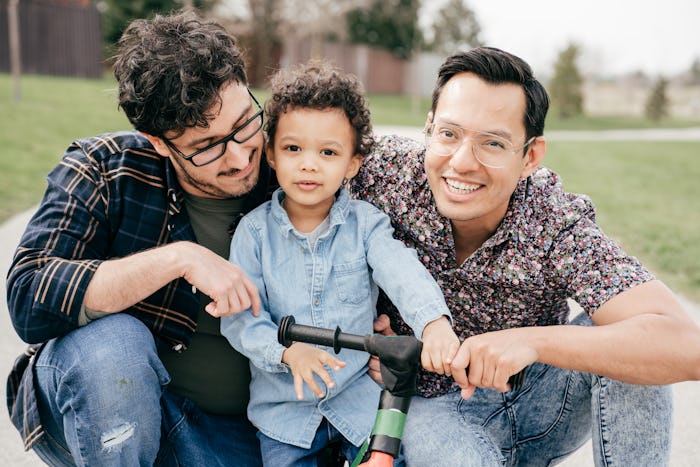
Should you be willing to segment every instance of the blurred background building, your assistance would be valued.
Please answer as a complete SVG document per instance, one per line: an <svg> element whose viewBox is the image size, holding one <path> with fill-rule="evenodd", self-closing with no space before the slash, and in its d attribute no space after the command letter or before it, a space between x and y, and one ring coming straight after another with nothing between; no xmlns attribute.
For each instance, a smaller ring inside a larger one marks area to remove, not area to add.
<svg viewBox="0 0 700 467"><path fill-rule="evenodd" d="M130 20L183 8L194 8L204 15L218 19L236 36L245 51L250 81L254 87L266 88L268 77L278 69L314 58L323 58L358 76L369 93L430 96L440 62L452 52L484 44L481 23L470 5L481 0L151 0L0 0L0 72L12 72L12 14L17 16L16 44L22 73L98 78L108 71L116 42ZM582 114L646 116L656 119L665 117L700 118L700 56L686 70L665 76L636 71L610 76L594 66L595 74L581 68L586 49L575 41L548 45L559 54L550 69L534 70L550 91L554 110L564 119ZM524 27L511 33L526 37L534 31Z"/></svg>

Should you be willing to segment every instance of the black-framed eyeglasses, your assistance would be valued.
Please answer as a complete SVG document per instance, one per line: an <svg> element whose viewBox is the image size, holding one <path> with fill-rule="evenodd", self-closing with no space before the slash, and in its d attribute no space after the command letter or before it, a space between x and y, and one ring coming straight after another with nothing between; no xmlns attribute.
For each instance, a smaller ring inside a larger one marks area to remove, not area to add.
<svg viewBox="0 0 700 467"><path fill-rule="evenodd" d="M232 140L239 144L245 143L259 132L262 127L263 121L263 109L248 88L248 93L256 105L258 110L248 119L229 134L221 139L188 155L183 154L170 140L161 135L161 138L169 148L175 152L181 157L189 161L195 166L200 167L213 162L223 156L226 150L228 142Z"/></svg>

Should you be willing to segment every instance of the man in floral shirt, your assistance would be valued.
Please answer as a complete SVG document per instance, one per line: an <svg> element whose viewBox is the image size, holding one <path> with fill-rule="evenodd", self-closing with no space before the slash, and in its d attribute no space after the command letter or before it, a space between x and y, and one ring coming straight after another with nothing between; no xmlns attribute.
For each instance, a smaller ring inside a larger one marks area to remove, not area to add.
<svg viewBox="0 0 700 467"><path fill-rule="evenodd" d="M594 206L587 197L563 192L559 176L540 166L545 153L544 123L549 104L546 92L523 60L494 48L481 48L449 57L441 68L426 125L426 145L391 136L380 140L354 183L355 195L382 207L392 218L396 236L415 249L441 286L453 314L454 329L464 342L452 362L450 375L420 374L419 396L413 399L403 435L407 464L419 466L548 465L568 455L592 437L597 465L663 465L669 463L672 405L670 382L700 379L700 330L665 286L602 232L595 222ZM410 332L387 300L383 305L397 333ZM568 298L577 301L586 312L569 323ZM507 379L525 368L526 374L522 388L511 388Z"/></svg>

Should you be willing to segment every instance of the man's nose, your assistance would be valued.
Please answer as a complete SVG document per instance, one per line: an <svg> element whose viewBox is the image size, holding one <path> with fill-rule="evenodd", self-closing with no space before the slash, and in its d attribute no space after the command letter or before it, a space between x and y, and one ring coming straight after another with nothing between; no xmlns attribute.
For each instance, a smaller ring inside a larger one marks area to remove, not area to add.
<svg viewBox="0 0 700 467"><path fill-rule="evenodd" d="M481 165L476 156L476 147L470 139L464 138L460 145L450 159L450 166L458 172L464 172L470 170L476 170Z"/></svg>
<svg viewBox="0 0 700 467"><path fill-rule="evenodd" d="M238 143L232 140L226 141L226 157L233 168L241 169L246 167L249 163L249 159L252 148L247 145Z"/></svg>

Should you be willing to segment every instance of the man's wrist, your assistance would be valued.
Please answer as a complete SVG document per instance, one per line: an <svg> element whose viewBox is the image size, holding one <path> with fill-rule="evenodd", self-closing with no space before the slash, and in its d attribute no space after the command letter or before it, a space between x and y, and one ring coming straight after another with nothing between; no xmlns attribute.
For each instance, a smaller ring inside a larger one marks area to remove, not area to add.
<svg viewBox="0 0 700 467"><path fill-rule="evenodd" d="M109 314L108 312L105 312L94 310L89 309L83 304L80 310L78 320L78 326L81 327L86 325L95 320L105 316Z"/></svg>

